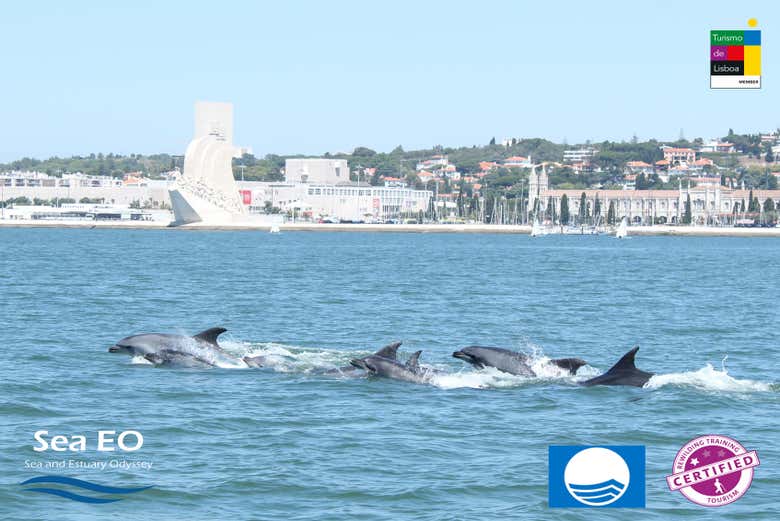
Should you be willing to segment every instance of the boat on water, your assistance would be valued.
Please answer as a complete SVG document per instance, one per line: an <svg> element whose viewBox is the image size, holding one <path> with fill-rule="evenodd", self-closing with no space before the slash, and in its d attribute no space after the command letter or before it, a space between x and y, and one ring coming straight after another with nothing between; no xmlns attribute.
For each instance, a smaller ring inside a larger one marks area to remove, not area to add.
<svg viewBox="0 0 780 521"><path fill-rule="evenodd" d="M544 229L541 224L537 217L534 221L532 227L531 233L531 237L537 237L542 236L546 234Z"/></svg>
<svg viewBox="0 0 780 521"><path fill-rule="evenodd" d="M274 225L270 227L269 233L276 234L280 233L280 229L278 225Z"/></svg>
<svg viewBox="0 0 780 521"><path fill-rule="evenodd" d="M615 233L615 237L619 239L625 239L628 235L628 218L624 216L622 220Z"/></svg>

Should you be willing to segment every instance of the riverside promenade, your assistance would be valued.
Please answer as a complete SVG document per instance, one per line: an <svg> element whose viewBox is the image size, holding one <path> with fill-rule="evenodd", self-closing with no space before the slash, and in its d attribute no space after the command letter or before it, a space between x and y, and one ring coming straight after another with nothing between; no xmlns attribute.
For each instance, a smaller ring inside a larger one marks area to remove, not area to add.
<svg viewBox="0 0 780 521"><path fill-rule="evenodd" d="M297 222L278 225L280 232L308 231L426 233L476 233L531 234L531 225L454 224L334 224ZM162 229L174 231L222 230L229 231L245 230L270 232L271 226L240 222L215 226L192 224L180 226L172 226L167 222L143 221L64 221L0 220L0 228L73 228L96 229ZM722 236L745 237L780 237L780 228L751 228L654 225L656 226L632 226L628 229L629 235L644 236Z"/></svg>

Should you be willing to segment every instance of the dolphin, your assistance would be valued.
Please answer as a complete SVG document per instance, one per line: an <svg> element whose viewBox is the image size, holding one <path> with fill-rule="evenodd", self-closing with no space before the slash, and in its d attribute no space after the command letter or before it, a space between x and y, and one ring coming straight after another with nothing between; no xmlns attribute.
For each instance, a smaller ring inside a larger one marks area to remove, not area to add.
<svg viewBox="0 0 780 521"><path fill-rule="evenodd" d="M389 344L383 347L370 356L383 358L394 361L397 360L397 353L398 349L402 344L401 340ZM351 360L350 365L328 370L323 373L326 374L337 374L351 373L359 369L367 370L364 367L354 364ZM365 360L363 358L356 360Z"/></svg>
<svg viewBox="0 0 780 521"><path fill-rule="evenodd" d="M244 356L242 359L245 364L249 367L254 368L260 368L264 367L267 363L266 357L262 356Z"/></svg>
<svg viewBox="0 0 780 521"><path fill-rule="evenodd" d="M430 379L430 374L419 366L419 357L422 351L418 351L411 355L407 362L404 364L396 360L374 355L359 359L354 359L350 362L354 367L365 370L371 376L378 376L416 383L427 383Z"/></svg>
<svg viewBox="0 0 780 521"><path fill-rule="evenodd" d="M173 351L183 353L189 353L196 357L207 359L212 361L211 365L221 362L227 364L241 364L240 360L227 352L218 344L217 339L227 329L219 327L214 327L201 332L193 336L162 333L149 333L129 336L122 339L108 349L109 352L144 357L148 354L154 354L164 350Z"/></svg>
<svg viewBox="0 0 780 521"><path fill-rule="evenodd" d="M465 361L480 369L486 367L493 367L509 374L532 377L537 376L531 367L529 357L525 354L501 348L493 347L469 346L454 352L452 356ZM574 375L581 366L586 365L585 361L578 358L551 359L549 362L565 370Z"/></svg>
<svg viewBox="0 0 780 521"><path fill-rule="evenodd" d="M156 366L169 367L214 367L214 363L191 353L167 349L163 349L158 351L145 354L144 358Z"/></svg>
<svg viewBox="0 0 780 521"><path fill-rule="evenodd" d="M371 356L376 356L395 360L397 355L397 351L402 343L399 341L387 345L377 351ZM242 359L245 364L252 368L260 368L268 366L269 362L265 356L244 356ZM334 375L351 374L355 372L358 368L352 365L320 371L320 374Z"/></svg>
<svg viewBox="0 0 780 521"><path fill-rule="evenodd" d="M647 383L654 374L640 370L635 365L635 358L640 346L636 346L629 351L614 365L605 373L580 383L583 386L608 385L620 385L642 387Z"/></svg>

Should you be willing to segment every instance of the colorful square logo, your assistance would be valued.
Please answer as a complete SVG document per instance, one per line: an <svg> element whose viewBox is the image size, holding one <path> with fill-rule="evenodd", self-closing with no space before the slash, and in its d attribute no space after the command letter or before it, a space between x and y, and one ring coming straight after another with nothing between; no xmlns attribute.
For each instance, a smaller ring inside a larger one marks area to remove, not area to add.
<svg viewBox="0 0 780 521"><path fill-rule="evenodd" d="M645 508L645 446L550 446L548 450L548 499L550 507L563 508Z"/></svg>
<svg viewBox="0 0 780 521"><path fill-rule="evenodd" d="M761 89L761 31L754 29L748 30L710 30L710 88L715 89ZM758 23L752 18L748 23L752 28Z"/></svg>

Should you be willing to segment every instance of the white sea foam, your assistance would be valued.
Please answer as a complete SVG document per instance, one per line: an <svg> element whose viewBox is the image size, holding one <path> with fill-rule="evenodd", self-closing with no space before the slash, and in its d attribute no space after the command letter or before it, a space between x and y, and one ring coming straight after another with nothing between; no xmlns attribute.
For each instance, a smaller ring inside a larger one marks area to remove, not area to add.
<svg viewBox="0 0 780 521"><path fill-rule="evenodd" d="M285 345L276 343L260 343L226 342L221 344L226 350L239 357L248 356L252 357L261 356L266 360L264 366L278 372L293 373L305 373L313 371L329 370L348 365L351 358L366 356L372 352L353 352Z"/></svg>
<svg viewBox="0 0 780 521"><path fill-rule="evenodd" d="M738 392L766 392L772 390L772 384L748 379L737 379L729 375L725 368L717 371L711 364L707 364L699 370L678 373L658 374L653 376L644 387L651 389L658 389L665 386L673 386L690 387L702 390L711 391Z"/></svg>
<svg viewBox="0 0 780 521"><path fill-rule="evenodd" d="M500 371L494 368L488 367L480 370L461 370L460 372L435 374L430 381L431 384L444 389L469 388L479 389L490 388L501 388L516 387L533 383L536 378L512 375Z"/></svg>

